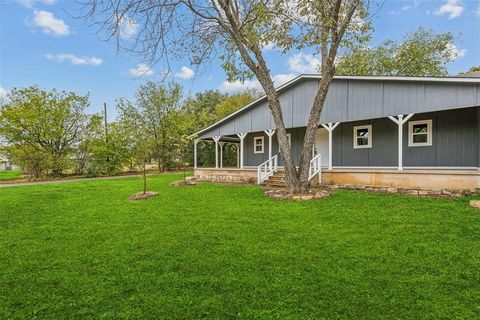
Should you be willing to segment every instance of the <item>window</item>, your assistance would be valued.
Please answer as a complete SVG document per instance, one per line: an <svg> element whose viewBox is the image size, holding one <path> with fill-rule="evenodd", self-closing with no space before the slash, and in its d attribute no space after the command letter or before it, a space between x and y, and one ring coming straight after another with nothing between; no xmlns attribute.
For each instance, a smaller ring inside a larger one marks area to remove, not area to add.
<svg viewBox="0 0 480 320"><path fill-rule="evenodd" d="M420 120L418 121L410 121L408 127L408 147L427 146L432 146L432 120Z"/></svg>
<svg viewBox="0 0 480 320"><path fill-rule="evenodd" d="M355 126L353 129L353 141L354 147L355 149L364 148L371 148L372 146L372 126L370 125L366 125L364 126Z"/></svg>
<svg viewBox="0 0 480 320"><path fill-rule="evenodd" d="M287 137L289 145L291 146L291 133L287 133Z"/></svg>
<svg viewBox="0 0 480 320"><path fill-rule="evenodd" d="M254 137L254 152L255 154L264 153L264 137L262 136L258 137Z"/></svg>

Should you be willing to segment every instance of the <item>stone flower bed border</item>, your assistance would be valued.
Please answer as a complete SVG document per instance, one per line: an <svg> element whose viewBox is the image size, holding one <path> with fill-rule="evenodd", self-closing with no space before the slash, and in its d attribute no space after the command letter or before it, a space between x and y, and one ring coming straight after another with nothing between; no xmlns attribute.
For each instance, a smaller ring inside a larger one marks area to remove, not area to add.
<svg viewBox="0 0 480 320"><path fill-rule="evenodd" d="M265 190L265 195L274 199L283 200L294 200L298 201L313 200L327 198L332 194L333 190L328 188L314 188L310 189L309 193L300 195L294 195L287 193L285 188L270 188Z"/></svg>
<svg viewBox="0 0 480 320"><path fill-rule="evenodd" d="M359 191L380 193L387 194L397 194L421 197L446 198L457 198L462 196L475 195L480 195L480 188L476 188L475 190L465 189L434 189L418 188L419 189L387 187L355 185L348 184L342 185L332 185L326 184L324 185L314 186L309 194L303 195L290 195L286 193L284 188L265 188L265 195L275 199L308 200L320 199L328 197L337 189L355 190ZM230 185L253 184L241 180L227 181L217 180L213 181L206 179L198 179L194 177L187 177L187 185L194 185L198 182L205 182L226 184Z"/></svg>
<svg viewBox="0 0 480 320"><path fill-rule="evenodd" d="M324 185L321 187L325 187L332 190L339 189L355 190L369 192L373 192L391 194L399 194L415 196L424 197L435 197L454 198L459 197L465 195L480 195L480 188L477 188L473 191L469 189L409 189L403 188L385 187L367 186L345 185Z"/></svg>

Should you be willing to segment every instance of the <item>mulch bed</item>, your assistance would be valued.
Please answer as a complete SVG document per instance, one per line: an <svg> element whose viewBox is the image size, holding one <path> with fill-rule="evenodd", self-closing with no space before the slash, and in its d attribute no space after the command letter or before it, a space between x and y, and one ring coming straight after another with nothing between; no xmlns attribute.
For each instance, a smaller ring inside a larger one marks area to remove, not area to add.
<svg viewBox="0 0 480 320"><path fill-rule="evenodd" d="M132 201L136 201L145 200L156 196L157 194L158 196L158 192L154 192L150 191L145 193L141 192L133 195L130 197L128 198Z"/></svg>
<svg viewBox="0 0 480 320"><path fill-rule="evenodd" d="M480 200L471 200L469 203L470 206L477 209L480 209Z"/></svg>
<svg viewBox="0 0 480 320"><path fill-rule="evenodd" d="M198 183L192 179L186 179L188 180L184 180L176 181L171 183L172 186L184 186L195 185Z"/></svg>
<svg viewBox="0 0 480 320"><path fill-rule="evenodd" d="M320 188L310 189L308 193L304 194L292 194L287 192L285 188L277 188L273 189L267 189L264 194L274 199L285 200L290 200L301 201L314 200L326 198L331 195L333 191L330 189L324 188Z"/></svg>

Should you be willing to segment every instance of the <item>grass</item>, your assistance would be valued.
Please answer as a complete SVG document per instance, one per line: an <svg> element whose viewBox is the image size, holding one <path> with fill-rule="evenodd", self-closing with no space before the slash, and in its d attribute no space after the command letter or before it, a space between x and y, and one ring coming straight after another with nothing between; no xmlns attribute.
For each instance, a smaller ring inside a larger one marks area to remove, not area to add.
<svg viewBox="0 0 480 320"><path fill-rule="evenodd" d="M20 179L22 175L21 171L19 170L13 170L9 171L1 171L0 174L0 181L5 180L13 180Z"/></svg>
<svg viewBox="0 0 480 320"><path fill-rule="evenodd" d="M467 205L468 198L450 200L339 191L327 200L308 202L278 201L266 198L261 190L253 186L233 186L206 184L186 187L171 187L170 182L181 178L181 174L150 177L150 189L161 192L157 197L141 202L130 202L126 198L141 189L141 180L137 178L81 182L0 189L0 318L51 318L226 319L328 319L337 318L360 319L403 319L476 318L480 313L480 213Z"/></svg>

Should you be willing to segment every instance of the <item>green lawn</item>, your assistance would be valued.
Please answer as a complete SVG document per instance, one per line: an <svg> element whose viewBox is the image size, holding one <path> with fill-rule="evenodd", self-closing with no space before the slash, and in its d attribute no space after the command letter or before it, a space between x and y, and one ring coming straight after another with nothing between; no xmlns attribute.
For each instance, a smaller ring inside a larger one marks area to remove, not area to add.
<svg viewBox="0 0 480 320"><path fill-rule="evenodd" d="M468 198L452 200L415 198L404 196L370 194L351 191L339 191L327 200L308 202L278 201L266 198L261 190L253 186L232 186L207 184L185 187L171 187L170 182L181 178L179 174L149 177L151 189L161 192L157 197L143 202L132 203L126 198L141 189L141 180L137 178L92 181L0 189L0 319L18 318L43 319L63 318L210 319L338 319L403 319L476 318L480 313L480 213L467 206Z"/></svg>
<svg viewBox="0 0 480 320"><path fill-rule="evenodd" d="M0 181L3 180L15 180L21 178L22 174L20 170L12 170L10 171L4 171L0 172Z"/></svg>

